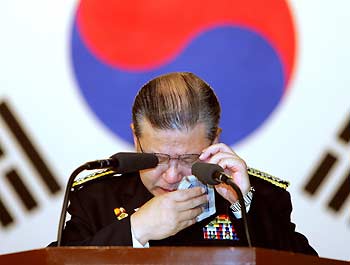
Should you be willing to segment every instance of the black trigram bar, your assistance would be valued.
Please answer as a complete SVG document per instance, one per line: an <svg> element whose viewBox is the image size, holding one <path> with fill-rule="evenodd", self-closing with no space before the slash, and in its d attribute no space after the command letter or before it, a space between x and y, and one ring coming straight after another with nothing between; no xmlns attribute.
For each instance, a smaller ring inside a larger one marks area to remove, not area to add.
<svg viewBox="0 0 350 265"><path fill-rule="evenodd" d="M27 157L32 163L34 167L38 173L41 179L50 192L53 194L59 191L61 188L53 175L37 151L19 123L15 117L11 112L6 103L2 102L0 105L0 114L4 120L10 130L23 150Z"/></svg>
<svg viewBox="0 0 350 265"><path fill-rule="evenodd" d="M30 192L24 184L22 180L16 171L13 169L6 173L6 178L13 188L19 198L24 206L29 211L36 207L37 207L37 203Z"/></svg>
<svg viewBox="0 0 350 265"><path fill-rule="evenodd" d="M314 194L325 179L327 176L329 172L334 165L336 163L337 159L336 157L329 153L327 153L321 162L318 166L315 171L306 185L305 184L304 190L311 194Z"/></svg>
<svg viewBox="0 0 350 265"><path fill-rule="evenodd" d="M1 199L0 200L0 221L1 225L5 227L14 222L14 220L5 206Z"/></svg>
<svg viewBox="0 0 350 265"><path fill-rule="evenodd" d="M350 141L350 115L349 118L347 122L346 122L344 127L340 132L338 136L339 138L340 139L346 143L349 143Z"/></svg>
<svg viewBox="0 0 350 265"><path fill-rule="evenodd" d="M346 173L345 178L342 184L340 185L330 201L328 205L330 208L336 211L339 211L350 194L350 169L347 174Z"/></svg>

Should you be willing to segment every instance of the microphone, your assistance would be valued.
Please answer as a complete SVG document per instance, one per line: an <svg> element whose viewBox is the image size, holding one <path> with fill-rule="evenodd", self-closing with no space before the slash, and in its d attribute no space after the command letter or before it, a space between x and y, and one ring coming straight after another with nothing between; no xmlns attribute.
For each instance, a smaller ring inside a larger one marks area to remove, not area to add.
<svg viewBox="0 0 350 265"><path fill-rule="evenodd" d="M226 183L228 178L231 178L224 173L224 169L220 166L216 164L207 163L201 162L196 162L192 167L192 174L196 176L199 180L203 182L204 184L215 185L219 184L223 182Z"/></svg>
<svg viewBox="0 0 350 265"><path fill-rule="evenodd" d="M107 159L91 161L84 164L75 169L69 178L67 183L62 206L59 224L58 229L57 242L57 246L61 246L62 234L65 222L68 203L68 199L72 186L77 175L84 170L101 169L109 168L113 170L118 174L130 173L145 169L152 168L156 167L158 163L158 158L153 154L147 153L143 153L121 152L113 155Z"/></svg>
<svg viewBox="0 0 350 265"><path fill-rule="evenodd" d="M239 202L241 206L241 213L248 245L250 247L252 246L251 243L249 231L247 221L245 204L242 193L240 189L233 180L231 176L227 175L222 167L216 164L207 163L201 162L196 162L192 167L192 174L196 176L199 180L205 184L216 185L221 183L225 183L231 186L235 191L237 193Z"/></svg>
<svg viewBox="0 0 350 265"><path fill-rule="evenodd" d="M115 171L120 174L128 173L150 168L156 167L158 163L158 158L154 154L146 153L122 152L113 155L107 159L91 161L84 164L87 170L98 169L102 169L109 168Z"/></svg>

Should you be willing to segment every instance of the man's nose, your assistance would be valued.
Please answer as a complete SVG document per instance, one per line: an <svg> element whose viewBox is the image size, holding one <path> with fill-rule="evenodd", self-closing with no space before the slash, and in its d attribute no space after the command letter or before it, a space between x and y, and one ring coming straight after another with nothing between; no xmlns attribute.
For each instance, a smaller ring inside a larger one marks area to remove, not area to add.
<svg viewBox="0 0 350 265"><path fill-rule="evenodd" d="M178 162L177 160L170 160L169 163L167 170L164 172L163 176L166 181L170 184L174 184L180 182L182 178L181 171L180 173Z"/></svg>

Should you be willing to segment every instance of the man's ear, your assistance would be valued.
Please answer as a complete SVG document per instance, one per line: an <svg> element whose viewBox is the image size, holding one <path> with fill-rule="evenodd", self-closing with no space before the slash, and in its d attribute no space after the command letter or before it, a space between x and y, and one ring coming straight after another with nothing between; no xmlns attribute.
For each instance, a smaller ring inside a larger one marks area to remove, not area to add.
<svg viewBox="0 0 350 265"><path fill-rule="evenodd" d="M133 138L135 149L138 150L138 142L135 132L134 124L132 123L131 122L130 127L132 131Z"/></svg>
<svg viewBox="0 0 350 265"><path fill-rule="evenodd" d="M220 136L222 131L222 128L218 128L216 134L215 138L214 139L213 144L215 144L219 143Z"/></svg>

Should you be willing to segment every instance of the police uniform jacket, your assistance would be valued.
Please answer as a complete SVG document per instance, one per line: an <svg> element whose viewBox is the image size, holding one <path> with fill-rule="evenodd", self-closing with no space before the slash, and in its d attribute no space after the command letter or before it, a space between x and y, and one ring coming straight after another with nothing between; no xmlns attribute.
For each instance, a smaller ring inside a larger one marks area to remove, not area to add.
<svg viewBox="0 0 350 265"><path fill-rule="evenodd" d="M71 216L64 229L62 239L62 245L89 246L132 246L132 241L130 221L130 215L154 196L146 189L141 180L138 172L120 175L116 175L112 170L101 174L90 181L85 181L81 184L76 185L70 196L70 204L68 210ZM255 170L249 170L251 184L255 189L249 212L247 216L252 246L279 250L283 250L307 254L318 255L309 244L305 236L295 231L295 225L291 221L292 206L289 192L286 191L286 182L280 181L268 175ZM175 235L161 240L150 241L150 246L247 246L242 219L235 218L228 202L215 192L216 213L209 217L179 232ZM226 240L204 239L203 234L203 228L216 216L222 214L228 215L237 234L238 240ZM119 220L116 215L114 209L123 207L128 216Z"/></svg>

